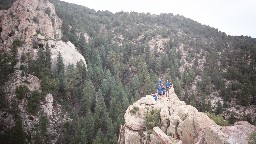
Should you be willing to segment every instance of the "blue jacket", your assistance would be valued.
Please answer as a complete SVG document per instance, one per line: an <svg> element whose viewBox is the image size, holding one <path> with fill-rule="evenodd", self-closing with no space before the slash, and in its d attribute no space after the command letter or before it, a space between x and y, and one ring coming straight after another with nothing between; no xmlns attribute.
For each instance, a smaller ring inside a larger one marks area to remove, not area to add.
<svg viewBox="0 0 256 144"><path fill-rule="evenodd" d="M162 87L160 86L159 85L157 90L158 94L162 94Z"/></svg>
<svg viewBox="0 0 256 144"><path fill-rule="evenodd" d="M170 87L173 85L169 82L167 82L165 86L169 88Z"/></svg>
<svg viewBox="0 0 256 144"><path fill-rule="evenodd" d="M162 87L162 91L165 92L166 90L166 88L164 87Z"/></svg>

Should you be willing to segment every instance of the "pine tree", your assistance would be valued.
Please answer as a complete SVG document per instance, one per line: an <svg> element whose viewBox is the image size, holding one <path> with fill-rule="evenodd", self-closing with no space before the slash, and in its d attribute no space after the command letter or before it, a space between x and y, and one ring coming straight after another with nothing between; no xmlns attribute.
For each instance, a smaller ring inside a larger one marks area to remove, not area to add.
<svg viewBox="0 0 256 144"><path fill-rule="evenodd" d="M25 134L23 130L22 124L22 120L20 116L17 114L16 113L15 120L15 125L11 130L10 139L10 143L21 144L25 143Z"/></svg>
<svg viewBox="0 0 256 144"><path fill-rule="evenodd" d="M88 143L92 143L92 141L95 135L94 134L94 127L95 123L93 115L89 110L84 120L85 125L84 129L86 130L87 139Z"/></svg>
<svg viewBox="0 0 256 144"><path fill-rule="evenodd" d="M177 96L181 96L181 88L180 83L178 79L175 79L173 82L173 84L174 90L177 95Z"/></svg>
<svg viewBox="0 0 256 144"><path fill-rule="evenodd" d="M114 129L113 123L111 119L109 117L107 120L107 131L106 136L107 134L106 138L107 136L107 142L110 144L116 143L117 142L117 138L115 133L113 132L115 132Z"/></svg>
<svg viewBox="0 0 256 144"><path fill-rule="evenodd" d="M234 112L231 112L231 114L229 118L229 122L230 124L234 124L235 121Z"/></svg>
<svg viewBox="0 0 256 144"><path fill-rule="evenodd" d="M83 113L84 114L88 112L89 109L91 111L93 107L96 104L94 103L95 89L93 83L89 80L90 81L85 81L85 82L82 94L81 107L82 105L81 113Z"/></svg>
<svg viewBox="0 0 256 144"><path fill-rule="evenodd" d="M104 139L104 135L101 130L102 129L98 129L95 139L93 140L93 144L102 144L106 143L106 140Z"/></svg>
<svg viewBox="0 0 256 144"><path fill-rule="evenodd" d="M205 94L203 93L201 97L201 111L204 111L202 112L206 111L207 107L206 98Z"/></svg>
<svg viewBox="0 0 256 144"><path fill-rule="evenodd" d="M218 114L216 115L221 114L222 114L223 110L223 107L220 101L218 101L217 104L216 111L215 109L215 114Z"/></svg>
<svg viewBox="0 0 256 144"><path fill-rule="evenodd" d="M94 130L96 130L100 129L105 130L104 128L107 128L103 126L106 126L106 121L108 117L108 114L107 109L105 104L104 99L101 93L101 92L100 88L99 90L96 94L96 103L95 110L94 114L95 126Z"/></svg>
<svg viewBox="0 0 256 144"><path fill-rule="evenodd" d="M195 96L194 93L192 93L190 101L190 105L194 106L195 107L197 103L196 102Z"/></svg>
<svg viewBox="0 0 256 144"><path fill-rule="evenodd" d="M206 111L211 113L212 111L211 100L208 100L207 108Z"/></svg>
<svg viewBox="0 0 256 144"><path fill-rule="evenodd" d="M56 73L59 81L58 92L62 99L63 100L65 100L65 94L66 96L65 91L65 86L64 71L65 67L63 62L63 58L60 52L59 53L57 58L57 62Z"/></svg>
<svg viewBox="0 0 256 144"><path fill-rule="evenodd" d="M59 51L57 58L56 74L56 75L60 76L60 75L64 76L64 72L65 66L64 65L63 58L60 52Z"/></svg>

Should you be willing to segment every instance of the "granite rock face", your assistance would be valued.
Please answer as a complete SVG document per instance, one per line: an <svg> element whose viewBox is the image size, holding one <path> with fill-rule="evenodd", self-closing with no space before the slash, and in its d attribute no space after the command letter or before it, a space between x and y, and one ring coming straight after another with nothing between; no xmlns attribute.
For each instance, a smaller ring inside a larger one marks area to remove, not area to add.
<svg viewBox="0 0 256 144"><path fill-rule="evenodd" d="M124 116L125 120L124 124L120 130L119 143L131 144L152 143L177 143L190 144L192 143L209 144L239 143L243 144L248 142L248 138L252 132L256 130L256 127L252 125L247 122L243 121L235 123L234 126L219 126L204 113L200 112L194 107L190 105L186 105L185 102L179 100L172 87L170 90L170 97L162 96L158 99L160 100L155 101L152 96L148 95L142 98L136 102L132 105L128 107ZM146 120L145 116L147 112L153 110L160 110L161 124L160 128L155 127L153 133L147 131L145 122Z"/></svg>
<svg viewBox="0 0 256 144"><path fill-rule="evenodd" d="M61 39L62 35L61 30L62 22L55 12L55 8L52 3L47 0L17 0L11 7L10 9L6 10L0 11L0 35L2 43L0 43L0 50L7 52L11 49L14 41L17 40L23 42L23 46L18 47L18 57L20 58L22 54L30 54L35 60L37 57L37 53L39 48L47 49L45 48L47 47L51 49L52 61L53 69L56 64L56 58L59 52L62 54L64 61L65 66L72 65L70 64L76 65L78 61L82 61L86 65L84 57L76 50L74 45L70 42L63 42Z"/></svg>

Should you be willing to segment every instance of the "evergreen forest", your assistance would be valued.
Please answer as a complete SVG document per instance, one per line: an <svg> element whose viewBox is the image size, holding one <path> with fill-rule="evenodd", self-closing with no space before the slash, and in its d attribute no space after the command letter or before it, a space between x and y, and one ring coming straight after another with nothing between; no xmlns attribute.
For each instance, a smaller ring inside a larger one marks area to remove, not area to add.
<svg viewBox="0 0 256 144"><path fill-rule="evenodd" d="M75 65L70 65L65 68L62 55L58 55L57 67L55 71L51 71L50 45L45 49L38 47L38 59L33 61L29 55L24 55L21 59L23 64L21 69L23 75L31 74L38 77L41 81L41 92L35 91L31 92L24 86L20 86L16 91L17 99L23 99L25 95L33 95L28 101L28 112L33 115L37 115L40 103L46 94L51 93L55 99L54 106L61 105L63 109L63 117L67 112L73 121L68 121L57 128L61 130L57 143L67 143L112 144L117 142L120 128L124 121L124 114L129 105L146 95L156 91L159 77L163 77L164 81L168 79L172 82L176 93L180 99L195 107L200 111L218 114L228 113L228 108L239 106L248 107L256 104L256 39L246 36L231 36L214 28L199 23L191 19L169 13L157 15L148 13L124 12L95 11L86 7L55 0L49 0L54 4L57 15L62 19L62 41L71 41L85 58L87 66L80 62ZM0 89L4 88L4 84L14 71L16 50L9 54L0 54ZM44 114L39 113L39 124L36 130L35 143L48 143L52 136L46 129L49 125L48 121ZM21 131L21 119L18 115L19 111L14 107L13 112L17 118L15 127L6 134L0 134L2 140L7 136L17 136L10 143L25 143L24 139L29 139L27 134ZM7 108L4 91L0 90L0 109ZM1 9L5 9L11 5L12 1L0 1ZM255 124L256 118L245 115L243 119ZM222 104L219 100L215 105L210 102L216 97L223 99ZM15 40L12 47L22 45L21 41ZM231 116L233 124L235 118Z"/></svg>

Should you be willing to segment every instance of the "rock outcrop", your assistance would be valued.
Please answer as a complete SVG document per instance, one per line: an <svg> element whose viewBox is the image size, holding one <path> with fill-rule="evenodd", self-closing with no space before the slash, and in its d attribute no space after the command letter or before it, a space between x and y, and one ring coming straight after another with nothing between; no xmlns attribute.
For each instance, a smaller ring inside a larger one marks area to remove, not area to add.
<svg viewBox="0 0 256 144"><path fill-rule="evenodd" d="M170 91L170 97L162 96L158 99L160 100L155 101L152 96L148 95L142 98L136 102L132 105L128 107L124 116L125 122L123 126L122 125L120 129L119 144L135 144L148 143L152 144L159 143L178 143L189 144L193 143L208 144L214 144L235 143L239 143L243 144L248 142L248 138L252 132L256 131L256 127L252 125L245 121L236 122L233 126L219 126L204 113L200 112L195 108L193 106L187 105L182 100L181 102L175 93L173 87ZM160 114L161 124L157 127L153 128L154 132L147 130L146 123L146 114L153 110L159 110ZM170 139L166 140L167 136Z"/></svg>
<svg viewBox="0 0 256 144"><path fill-rule="evenodd" d="M61 39L62 35L61 30L62 22L55 12L54 6L47 0L17 0L10 9L6 10L0 11L0 28L1 40L4 43L0 43L0 48L7 52L10 51L14 41L17 40L23 42L23 46L18 47L18 57L22 57L20 55L29 53L34 59L36 59L38 48L44 48L44 49L48 46L51 50L53 68L56 64L56 58L59 52L62 54L64 61L65 66L68 66L70 64L76 65L77 62L82 61L86 65L84 57L76 50L74 45L70 42L63 42Z"/></svg>
<svg viewBox="0 0 256 144"><path fill-rule="evenodd" d="M22 120L22 130L33 138L35 134L35 129L39 123L39 115L40 111L45 113L49 122L49 127L46 128L51 134L52 138L50 143L54 143L59 134L60 124L71 120L68 115L68 114L62 111L62 106L58 104L51 93L47 94L42 94L41 80L32 74L24 75L22 70L21 65L29 65L25 62L22 62L22 56L30 57L34 60L37 59L37 52L41 49L45 50L49 48L51 52L52 69L56 67L58 53L61 53L65 67L71 64L75 65L81 61L86 66L85 58L79 53L71 42L63 42L61 39L62 35L61 30L62 22L55 12L54 6L47 0L16 0L9 9L0 11L0 52L9 54L13 51L17 52L13 57L15 60L14 74L13 72L4 86L6 98L8 102L8 106L11 110L13 104L17 105L20 112L19 115ZM32 96L29 94L20 99L17 98L16 90L21 85L27 87L29 92L35 92L41 93L43 97L38 104L38 107L42 110L37 110L34 115L28 112L28 99ZM6 129L1 129L1 133L15 126L15 116L7 109L1 109L0 114L0 122L6 125Z"/></svg>
<svg viewBox="0 0 256 144"><path fill-rule="evenodd" d="M57 42L49 40L48 43L50 45L54 45L53 49L52 47L51 49L51 53L52 65L53 63L52 67L54 70L57 63L57 58L59 53L59 51L63 58L63 62L65 66L67 66L71 64L75 65L80 61L84 63L86 67L86 62L84 57L76 50L75 45L70 42L57 41Z"/></svg>

